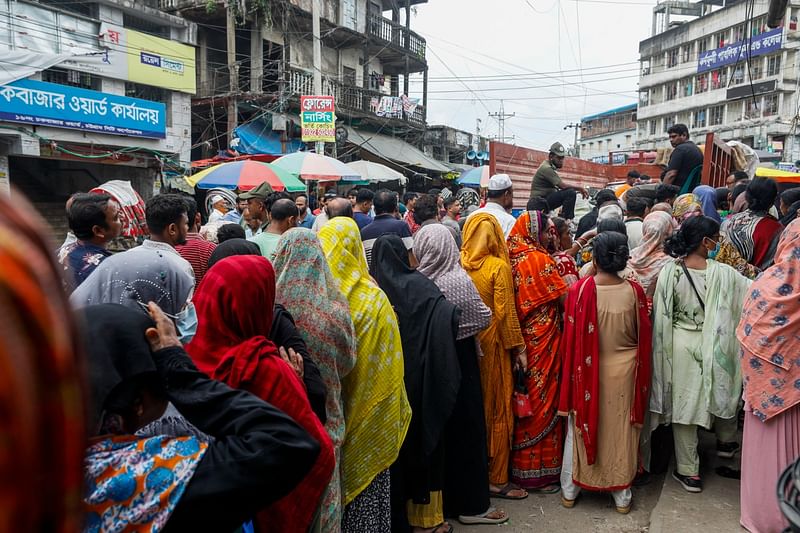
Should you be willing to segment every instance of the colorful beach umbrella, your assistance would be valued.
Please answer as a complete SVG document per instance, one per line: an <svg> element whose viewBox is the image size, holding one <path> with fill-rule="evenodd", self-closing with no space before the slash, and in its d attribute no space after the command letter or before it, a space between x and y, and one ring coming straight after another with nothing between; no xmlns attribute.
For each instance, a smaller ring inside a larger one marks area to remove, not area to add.
<svg viewBox="0 0 800 533"><path fill-rule="evenodd" d="M488 165L482 165L484 166L475 167L464 172L456 181L459 184L472 187L479 187L484 188L488 187L489 177L490 179L490 170Z"/></svg>
<svg viewBox="0 0 800 533"><path fill-rule="evenodd" d="M272 164L283 169L295 176L307 181L338 181L342 179L362 179L361 174L334 158L310 152L296 152L276 159Z"/></svg>
<svg viewBox="0 0 800 533"><path fill-rule="evenodd" d="M347 163L346 165L361 175L363 180L370 182L376 183L392 181L399 181L400 185L405 185L408 179L402 174L382 164L363 160Z"/></svg>
<svg viewBox="0 0 800 533"><path fill-rule="evenodd" d="M190 185L203 189L221 188L230 189L238 189L242 191L250 190L264 182L268 182L274 191L302 192L306 189L305 185L290 173L279 167L270 164L247 160L219 164L208 168L185 178Z"/></svg>

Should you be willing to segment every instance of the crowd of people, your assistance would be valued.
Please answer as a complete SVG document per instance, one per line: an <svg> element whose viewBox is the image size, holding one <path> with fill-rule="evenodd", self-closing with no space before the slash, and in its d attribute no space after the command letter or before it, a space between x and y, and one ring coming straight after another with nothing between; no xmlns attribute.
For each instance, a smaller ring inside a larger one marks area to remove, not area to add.
<svg viewBox="0 0 800 533"><path fill-rule="evenodd" d="M0 503L6 510L27 499L30 511L3 514L13 530L34 530L59 522L74 530L350 532L452 532L455 524L503 524L510 517L492 499L524 500L532 492L559 494L563 507L574 508L582 491L610 492L617 513L631 511L634 485L665 469L663 438L675 458L672 476L688 493L702 492L698 429L714 430L718 456L741 455L742 525L752 532L778 532L785 526L774 495L779 472L800 455L800 360L796 360L800 247L800 193L793 189L780 194L774 181L733 175L724 191L702 186L685 195L666 182L648 196L633 178L619 195L605 188L595 196L595 208L580 220L574 218L574 197L587 191L562 188L556 172L563 160L563 146L555 146L526 211L513 216L513 181L505 174L491 176L485 200L469 189L397 194L387 189L324 193L316 210L313 197L273 192L267 183L239 195L235 206L213 196L207 224L192 196L162 193L147 200L145 211L149 237L132 249L111 254L108 244L121 236L120 208L109 194L75 194L66 205L71 234L53 261L39 222L0 198L0 298L7 326L0 360L18 362L5 374L8 394L30 397L29 409L8 419L20 460L1 464L22 483Z"/></svg>

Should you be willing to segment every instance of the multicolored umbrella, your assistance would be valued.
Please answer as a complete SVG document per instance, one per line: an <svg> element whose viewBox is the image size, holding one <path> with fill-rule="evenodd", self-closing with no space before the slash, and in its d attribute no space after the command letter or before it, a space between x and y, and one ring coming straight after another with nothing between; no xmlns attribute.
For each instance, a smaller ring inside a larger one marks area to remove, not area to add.
<svg viewBox="0 0 800 533"><path fill-rule="evenodd" d="M488 187L489 177L490 179L490 170L488 165L483 165L464 172L456 181L459 184L467 186L484 188Z"/></svg>
<svg viewBox="0 0 800 533"><path fill-rule="evenodd" d="M218 164L201 171L191 176L186 177L186 181L191 185L203 189L219 188L232 189L238 189L242 191L250 190L264 182L268 182L274 191L302 192L306 189L305 185L294 176L280 167L265 163L249 160Z"/></svg>
<svg viewBox="0 0 800 533"><path fill-rule="evenodd" d="M362 179L361 174L334 158L310 152L296 152L276 159L271 165L281 168L295 176L307 181L339 181L343 179Z"/></svg>

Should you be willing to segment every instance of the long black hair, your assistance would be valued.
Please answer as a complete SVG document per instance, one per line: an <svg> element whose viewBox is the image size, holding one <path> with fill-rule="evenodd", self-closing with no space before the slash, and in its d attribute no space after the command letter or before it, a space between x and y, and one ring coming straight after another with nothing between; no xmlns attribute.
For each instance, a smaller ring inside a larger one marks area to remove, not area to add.
<svg viewBox="0 0 800 533"><path fill-rule="evenodd" d="M672 237L668 238L665 242L664 247L665 252L671 256L677 258L686 256L699 248L705 238L711 238L719 233L720 225L714 219L704 216L698 216L690 218L683 222L679 230L674 233Z"/></svg>

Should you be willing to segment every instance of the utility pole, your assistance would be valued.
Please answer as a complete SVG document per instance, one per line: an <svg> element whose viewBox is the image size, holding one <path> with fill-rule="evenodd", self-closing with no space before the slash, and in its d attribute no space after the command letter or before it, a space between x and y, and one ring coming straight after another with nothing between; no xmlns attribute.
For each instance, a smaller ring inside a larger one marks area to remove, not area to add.
<svg viewBox="0 0 800 533"><path fill-rule="evenodd" d="M319 96L323 94L321 68L322 64L321 55L320 27L320 0L312 0L312 30L313 76L313 85L314 94ZM317 141L315 149L316 153L324 155L324 142Z"/></svg>
<svg viewBox="0 0 800 533"><path fill-rule="evenodd" d="M239 88L238 79L238 67L236 61L236 44L234 0L228 0L226 8L227 59L229 75L229 90L227 108L227 132L228 146L230 146L234 131L238 124L238 92Z"/></svg>
<svg viewBox="0 0 800 533"><path fill-rule="evenodd" d="M495 138L501 142L505 142L507 139L514 140L514 136L508 137L505 136L505 119L511 118L515 116L515 113L504 113L504 104L502 100L500 102L500 108L499 112L493 113L489 113L488 116L497 119L499 127L499 135Z"/></svg>
<svg viewBox="0 0 800 533"><path fill-rule="evenodd" d="M562 129L566 130L571 128L574 129L574 142L573 146L574 146L575 157L580 157L580 148L578 142L578 133L582 126L580 122L570 123Z"/></svg>

